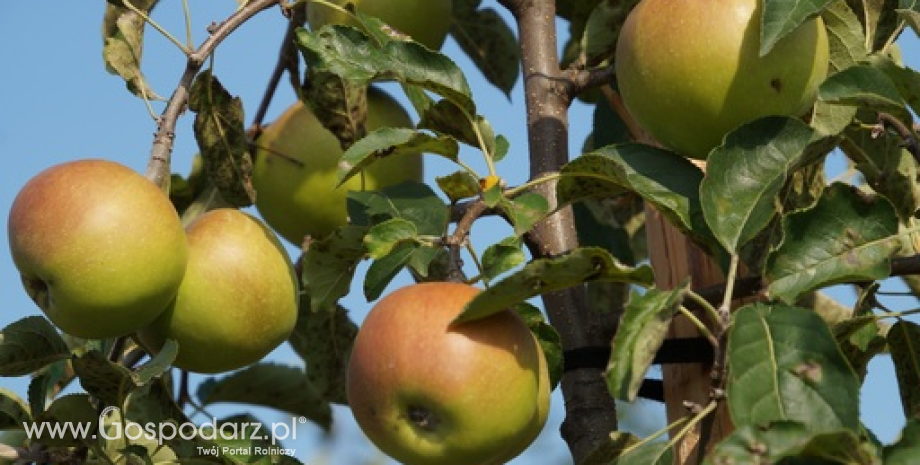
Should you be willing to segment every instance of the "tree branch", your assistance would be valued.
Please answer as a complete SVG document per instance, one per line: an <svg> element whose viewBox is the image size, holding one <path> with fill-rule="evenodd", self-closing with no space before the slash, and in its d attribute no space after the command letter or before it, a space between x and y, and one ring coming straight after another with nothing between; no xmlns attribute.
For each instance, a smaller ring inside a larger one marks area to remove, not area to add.
<svg viewBox="0 0 920 465"><path fill-rule="evenodd" d="M499 0L516 18L519 33L526 103L531 180L558 171L568 160L568 123L567 116L572 94L570 81L560 69L557 48L555 1L551 0ZM601 369L588 367L583 369L567 371L562 375L561 386L566 408L566 418L560 430L577 464L604 441L617 426L615 404L606 387ZM613 311L609 314L592 314L587 305L585 286L579 286L562 291L547 293L542 298L550 321L560 334L564 350L608 344L615 333L617 315ZM534 258L558 256L579 247L572 209L566 206L537 224L525 238ZM537 183L534 191L547 198L552 212L558 205L554 182Z"/></svg>
<svg viewBox="0 0 920 465"><path fill-rule="evenodd" d="M164 111L158 120L158 129L155 135L146 172L146 177L162 188L165 188L170 177L170 161L178 118L186 109L191 85L206 60L221 42L225 39L238 27L250 18L261 11L278 4L280 0L252 0L233 14L225 21L209 29L210 35L197 50L188 55L186 68L175 91L170 98Z"/></svg>

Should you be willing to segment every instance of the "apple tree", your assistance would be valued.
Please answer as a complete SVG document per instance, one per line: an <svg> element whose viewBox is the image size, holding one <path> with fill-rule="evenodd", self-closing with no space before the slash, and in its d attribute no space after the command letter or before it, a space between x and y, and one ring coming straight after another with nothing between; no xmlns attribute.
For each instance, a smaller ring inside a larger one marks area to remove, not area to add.
<svg viewBox="0 0 920 465"><path fill-rule="evenodd" d="M529 447L546 420L550 390L561 390L566 416L559 432L576 464L908 463L920 453L920 325L886 305L887 284L898 281L920 299L920 191L918 187L920 74L903 64L896 40L920 32L920 4L914 1L802 0L568 0L306 1L240 0L233 15L209 25L207 40L185 45L157 23L154 12L180 2L109 0L102 23L104 64L149 106L157 97L141 73L145 35L162 33L188 58L177 85L158 114L145 177L173 207L164 215L134 193L76 196L65 189L121 191L112 174L84 173L17 202L9 219L10 246L24 283L45 315L29 316L0 330L0 376L31 377L26 398L0 390L0 428L18 433L27 425L84 422L103 432L136 424L183 425L214 402L251 404L300 415L328 430L332 405L351 405L361 427L381 450L409 464L505 463ZM300 463L262 439L222 433L263 421L243 413L184 434L136 439L46 435L0 444L0 460L48 463ZM256 16L273 15L286 33L263 100L243 101L222 84L214 50ZM116 290L107 277L91 281L92 262L115 264L157 230L131 237L154 214L186 227L161 247L182 250L150 257L185 264L155 304L100 304L150 284L151 268L115 270L138 285ZM906 422L900 439L885 444L863 425L857 405L869 362L883 353L893 358ZM476 72L505 93L522 82L528 146L515 148L484 113L466 78ZM616 401L631 402L640 396L666 403L669 424L649 437L635 437L617 425ZM594 107L593 129L581 153L569 153L568 111L576 101ZM200 154L191 173L172 168L173 142L180 123L192 126ZM375 97L384 81L402 93L418 117L413 125L400 107L377 114ZM289 115L275 122L263 121L278 86L290 86L298 97ZM341 300L357 293L388 319L355 321ZM501 219L504 238L475 248L476 223L488 217ZM291 346L306 368L267 362L264 355L283 342ZM53 211L73 226L47 232L48 198L85 204ZM448 32L475 66L463 68L439 49ZM528 181L509 186L510 157L527 160ZM419 160L433 158L451 168L422 183ZM859 297L848 306L828 296L834 286L847 286ZM82 253L63 262L60 244L69 239ZM68 307L67 292L76 288L89 304ZM287 258L275 234L297 246L298 256ZM419 282L389 292L398 275ZM846 176L828 177L830 161L844 166ZM214 374L191 387L189 372ZM647 378L652 365L662 365L662 380ZM103 306L115 316L104 320L91 311ZM208 454L224 445L245 453ZM237 212L254 205L261 219ZM557 24L571 28L563 44Z"/></svg>

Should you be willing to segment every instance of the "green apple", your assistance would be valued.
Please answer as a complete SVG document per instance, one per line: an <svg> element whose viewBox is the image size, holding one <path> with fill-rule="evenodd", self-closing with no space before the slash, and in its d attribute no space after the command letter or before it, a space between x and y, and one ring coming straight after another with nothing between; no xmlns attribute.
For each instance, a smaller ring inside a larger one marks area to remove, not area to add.
<svg viewBox="0 0 920 465"><path fill-rule="evenodd" d="M367 315L355 340L347 371L347 399L357 423L372 442L386 454L408 465L494 464L510 460L528 447L545 425L549 404L549 383L546 363L538 343L522 319L514 311L507 310L485 318L460 324L451 324L463 308L480 290L467 284L438 282L416 284L401 288L380 300Z"/></svg>
<svg viewBox="0 0 920 465"><path fill-rule="evenodd" d="M235 209L225 208L206 212L187 226L189 246L188 268L175 300L151 325L138 331L138 339L145 348L157 353L167 339L177 340L180 350L173 366L198 373L216 373L233 370L259 361L289 337L296 321L299 297L298 284L290 259L274 233L258 219Z"/></svg>
<svg viewBox="0 0 920 465"><path fill-rule="evenodd" d="M759 56L761 25L761 0L698 0L692 1L642 0L629 15L621 30L616 50L615 63L617 81L625 106L636 121L661 144L688 157L706 159L711 149L722 143L724 135L743 123L770 115L797 116L807 112L814 102L817 87L826 77L829 64L828 40L823 21L819 18L809 20L778 42L766 56Z"/></svg>
<svg viewBox="0 0 920 465"><path fill-rule="evenodd" d="M439 50L445 41L451 21L452 0L330 0L330 3L346 8L352 8L356 11L378 18L402 33L410 36L416 41L433 50ZM310 2L307 7L309 24L313 31L327 24L341 24L358 26L351 14L318 2Z"/></svg>
<svg viewBox="0 0 920 465"><path fill-rule="evenodd" d="M347 191L374 190L403 182L422 180L423 164L421 155L378 159L364 171L337 188L337 166L343 151L338 140L313 114L304 104L299 101L290 107L272 124L268 126L257 140L257 150L252 179L256 192L256 206L263 219L281 236L297 246L301 245L305 236L324 237L347 222ZM369 131L385 126L412 127L411 120L400 104L381 90L372 87L368 91L368 110L366 126Z"/></svg>
<svg viewBox="0 0 920 465"><path fill-rule="evenodd" d="M188 253L186 238L177 213L163 191L140 174L118 163L95 158L64 163L45 170L27 182L13 202L8 221L8 237L13 260L20 273L26 291L55 325L65 332L76 337L98 339L123 336L153 321L175 296L185 272Z"/></svg>

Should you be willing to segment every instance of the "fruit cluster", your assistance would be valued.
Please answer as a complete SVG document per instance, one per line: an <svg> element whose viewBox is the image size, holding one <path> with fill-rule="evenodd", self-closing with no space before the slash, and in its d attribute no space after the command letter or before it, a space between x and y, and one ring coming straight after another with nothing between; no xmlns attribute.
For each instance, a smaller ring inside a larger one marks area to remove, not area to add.
<svg viewBox="0 0 920 465"><path fill-rule="evenodd" d="M68 334L82 338L103 339L132 335L146 348L156 353L167 339L177 340L180 349L174 365L191 371L213 373L231 370L256 362L288 338L297 318L299 290L289 257L274 234L257 219L235 209L217 209L201 215L185 229L168 197L153 183L127 167L110 161L92 159L69 162L47 169L30 180L19 193L11 208L8 225L11 253L27 292L55 325Z"/></svg>

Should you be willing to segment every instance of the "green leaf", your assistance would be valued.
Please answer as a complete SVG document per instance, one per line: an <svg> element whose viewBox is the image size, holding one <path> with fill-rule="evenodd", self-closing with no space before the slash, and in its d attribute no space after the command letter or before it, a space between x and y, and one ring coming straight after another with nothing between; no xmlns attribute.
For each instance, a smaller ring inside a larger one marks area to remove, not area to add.
<svg viewBox="0 0 920 465"><path fill-rule="evenodd" d="M322 399L331 402L342 404L346 403L346 369L353 342L359 329L349 316L347 310L338 305L332 311L314 311L309 308L307 299L302 299L296 326L289 339L292 348L305 361L307 377Z"/></svg>
<svg viewBox="0 0 920 465"><path fill-rule="evenodd" d="M133 377L137 385L141 386L148 383L153 379L159 377L168 372L179 351L179 345L174 339L167 339L163 345L152 359L143 365L134 370Z"/></svg>
<svg viewBox="0 0 920 465"><path fill-rule="evenodd" d="M56 375L50 371L46 370L42 370L34 375L33 379L30 381L27 393L28 397L29 410L33 415L37 415L45 410L48 401L51 393L51 389L54 385L54 379ZM4 426L0 425L0 431Z"/></svg>
<svg viewBox="0 0 920 465"><path fill-rule="evenodd" d="M830 3L821 15L827 31L829 44L831 71L836 72L850 67L863 61L867 56L865 32L856 13L843 1L835 1Z"/></svg>
<svg viewBox="0 0 920 465"><path fill-rule="evenodd" d="M883 455L885 465L913 465L920 454L920 419L915 418L909 418L906 425L903 429L898 440L893 444L885 447Z"/></svg>
<svg viewBox="0 0 920 465"><path fill-rule="evenodd" d="M887 335L888 345L895 369L903 408L906 418L920 418L920 325L904 320L899 320L889 330Z"/></svg>
<svg viewBox="0 0 920 465"><path fill-rule="evenodd" d="M430 187L422 183L402 183L394 186L389 186L378 191L371 191L349 192L348 205L348 213L354 224L369 226L391 219L403 219L413 223L419 235L434 236L440 236L445 233L450 217L450 209L437 195Z"/></svg>
<svg viewBox="0 0 920 465"><path fill-rule="evenodd" d="M608 2L604 1L599 3L591 12L587 19L584 32L581 38L581 48L585 55L586 63L591 66L609 63L613 58L620 29L628 14L639 0L627 0L629 1Z"/></svg>
<svg viewBox="0 0 920 465"><path fill-rule="evenodd" d="M93 433L97 431L98 413L92 402L92 398L86 394L70 394L55 399L46 411L35 417L33 425L37 430L44 423L44 429L39 431L44 433L32 437L33 441L49 446L80 446L93 441ZM84 434L80 434L77 430L84 427Z"/></svg>
<svg viewBox="0 0 920 465"><path fill-rule="evenodd" d="M7 325L0 333L0 376L22 376L28 374L56 361L64 359L70 356L70 350L53 325L46 318L39 316L29 316Z"/></svg>
<svg viewBox="0 0 920 465"><path fill-rule="evenodd" d="M497 12L491 8L478 9L481 0L454 0L450 33L461 49L481 72L488 82L504 92L508 98L519 76L520 50L517 39L513 31Z"/></svg>
<svg viewBox="0 0 920 465"><path fill-rule="evenodd" d="M879 50L886 45L894 34L900 31L901 24L893 6L899 0L846 0L847 4L855 11L866 32L868 50L870 52Z"/></svg>
<svg viewBox="0 0 920 465"><path fill-rule="evenodd" d="M351 82L331 73L309 68L304 81L310 84L304 87L302 99L310 111L336 138L343 149L348 147L366 135L367 130L366 126L368 107L368 88L366 84Z"/></svg>
<svg viewBox="0 0 920 465"><path fill-rule="evenodd" d="M736 312L728 337L728 363L730 368L727 398L733 422L740 426L750 425L763 426L775 421L788 420L801 422L812 432L827 432L842 428L856 430L859 426L859 380L842 354L825 322L815 313L807 309L779 304L757 304L744 306Z"/></svg>
<svg viewBox="0 0 920 465"><path fill-rule="evenodd" d="M630 450L610 463L610 465L669 465L674 463L674 450L666 441L652 441Z"/></svg>
<svg viewBox="0 0 920 465"><path fill-rule="evenodd" d="M499 242L488 247L483 253L481 257L484 277L490 280L505 272L512 270L526 261L526 257L523 251L523 240L517 236L512 236L504 239Z"/></svg>
<svg viewBox="0 0 920 465"><path fill-rule="evenodd" d="M776 213L777 197L792 171L801 164L807 148L817 137L816 132L798 119L782 117L767 117L745 124L729 133L722 145L713 150L708 159L706 175L700 186L701 207L706 220L719 242L730 252L736 252L767 226Z"/></svg>
<svg viewBox="0 0 920 465"><path fill-rule="evenodd" d="M578 463L578 465L609 465L616 462L616 459L621 456L626 449L639 441L637 437L630 433L621 431L612 431L608 437L603 439L599 444L595 445L589 454Z"/></svg>
<svg viewBox="0 0 920 465"><path fill-rule="evenodd" d="M535 224L545 218L549 211L549 204L545 197L539 194L532 192L526 192L511 199L504 198L499 205L505 212L513 225L515 234L522 236L531 230Z"/></svg>
<svg viewBox="0 0 920 465"><path fill-rule="evenodd" d="M791 421L779 421L764 425L753 425L749 424L737 425L737 429L724 439L705 460L704 465L713 465L727 463L787 463L779 461L793 454L807 443L813 433L803 424ZM825 465L827 462L818 462L813 465Z"/></svg>
<svg viewBox="0 0 920 465"><path fill-rule="evenodd" d="M611 356L606 369L605 376L608 389L616 399L631 402L635 399L656 354L667 335L673 318L677 313L684 296L689 289L689 281L672 290L649 289L645 294L634 293L627 304L612 344Z"/></svg>
<svg viewBox="0 0 920 465"><path fill-rule="evenodd" d="M12 429L20 429L24 428L24 423L30 422L32 418L29 407L22 399L13 392L5 388L0 388L0 431Z"/></svg>
<svg viewBox="0 0 920 465"><path fill-rule="evenodd" d="M904 103L895 85L886 73L879 69L868 65L856 65L843 70L827 78L820 86L818 90L818 100L834 104L857 106L861 106L881 111L904 112Z"/></svg>
<svg viewBox="0 0 920 465"><path fill-rule="evenodd" d="M561 337L554 327L548 323L545 317L539 308L524 302L514 306L514 310L522 317L531 331L537 339L547 363L550 381L550 391L554 390L561 379L563 372L563 351Z"/></svg>
<svg viewBox="0 0 920 465"><path fill-rule="evenodd" d="M900 0L899 7L895 10L901 18L908 23L913 30L915 34L920 35L920 4L915 0Z"/></svg>
<svg viewBox="0 0 920 465"><path fill-rule="evenodd" d="M445 136L434 137L428 134L413 129L403 128L383 127L370 132L363 138L357 141L342 154L338 167L338 186L357 174L379 159L395 157L417 156L421 153L434 153L443 155L452 160L456 159L459 149L455 140Z"/></svg>
<svg viewBox="0 0 920 465"><path fill-rule="evenodd" d="M915 113L920 113L920 73L909 68L899 65L888 56L880 54L874 54L869 57L869 62L873 67L882 71L886 74L894 85L903 101L906 102Z"/></svg>
<svg viewBox="0 0 920 465"><path fill-rule="evenodd" d="M639 144L621 144L602 148L578 157L561 169L562 178L557 185L557 193L560 203L569 203L591 197L614 197L628 191L633 191L651 204L677 228L702 244L716 244L704 221L699 198L699 189L703 176L702 171L685 158L669 151Z"/></svg>
<svg viewBox="0 0 920 465"><path fill-rule="evenodd" d="M579 248L563 256L554 258L533 260L520 270L477 295L455 321L459 323L485 317L513 306L535 296L595 281L606 281L634 283L645 286L650 286L654 280L651 268L644 266L636 268L626 266L618 262L605 250L597 248Z"/></svg>
<svg viewBox="0 0 920 465"><path fill-rule="evenodd" d="M107 72L119 75L126 83L127 89L134 94L147 100L164 100L149 87L141 69L141 64L143 53L145 21L141 15L123 6L109 3L106 7L102 30L104 44L103 49L103 56ZM149 14L159 0L136 0L131 3L141 12Z"/></svg>
<svg viewBox="0 0 920 465"><path fill-rule="evenodd" d="M255 191L251 182L253 166L246 133L242 103L239 97L232 97L216 78L208 70L198 74L189 91L189 109L196 113L194 124L194 133L200 149L208 177L218 189L223 199L236 207L244 207L252 205L255 198Z"/></svg>
<svg viewBox="0 0 920 465"><path fill-rule="evenodd" d="M123 416L128 421L145 424L150 423L157 425L164 425L168 423L179 425L191 421L174 401L171 382L163 378L156 378L149 383L130 392L125 399L123 404L123 410L116 413L119 417ZM177 433L172 439L163 437L165 443L178 455L184 457L198 456L198 447L211 445L197 436L191 439L185 439ZM111 409L108 413L116 415ZM187 428L185 437L189 437Z"/></svg>
<svg viewBox="0 0 920 465"><path fill-rule="evenodd" d="M454 203L466 198L471 198L479 195L480 186L478 180L469 172L464 170L460 170L449 175L436 177L435 180L439 187L447 196L450 201Z"/></svg>
<svg viewBox="0 0 920 465"><path fill-rule="evenodd" d="M417 241L418 233L414 223L408 220L400 218L394 218L376 224L372 226L364 238L364 244L369 256L374 259L379 259L389 254L398 246L403 243L413 243Z"/></svg>
<svg viewBox="0 0 920 465"><path fill-rule="evenodd" d="M434 103L427 99L428 103L425 107L419 110L421 118L417 128L430 130L439 135L448 135L460 142L478 149L484 148L490 152L494 150L496 141L493 130L487 120L480 115L474 115L466 112L460 107L447 99L443 99ZM457 161L456 153L452 156L448 155L449 160Z"/></svg>
<svg viewBox="0 0 920 465"><path fill-rule="evenodd" d="M870 281L884 278L890 275L890 260L899 248L897 216L890 204L882 198L867 198L852 186L836 183L826 189L825 193L814 208L783 217L784 242L767 257L765 275L769 282L768 291L770 296L791 303L807 291L837 283L859 281Z"/></svg>
<svg viewBox="0 0 920 465"><path fill-rule="evenodd" d="M106 405L121 405L128 394L137 387L134 382L131 371L122 365L110 361L101 351L91 350L80 356L74 357L72 361L73 368L79 379L81 386L90 394Z"/></svg>
<svg viewBox="0 0 920 465"><path fill-rule="evenodd" d="M365 277L364 286L364 293L367 300L372 301L377 299L400 271L402 271L416 252L424 250L419 244L414 242L401 242L394 247L388 254L374 261L369 267Z"/></svg>
<svg viewBox="0 0 920 465"><path fill-rule="evenodd" d="M197 391L197 396L203 406L221 402L243 403L268 407L302 416L327 430L331 425L331 410L329 404L323 400L302 369L277 364L259 363L221 378L211 377L200 384Z"/></svg>
<svg viewBox="0 0 920 465"><path fill-rule="evenodd" d="M763 56L769 53L773 46L785 36L798 28L801 23L819 14L833 0L784 1L775 1L765 0L763 2L761 35L760 40L760 55Z"/></svg>
<svg viewBox="0 0 920 465"><path fill-rule="evenodd" d="M418 86L447 98L471 114L476 114L469 86L460 68L446 56L411 41L391 40L381 45L356 29L348 26L327 26L313 33L303 28L297 29L296 40L308 66L334 73L348 80L362 82L387 79Z"/></svg>
<svg viewBox="0 0 920 465"><path fill-rule="evenodd" d="M323 239L313 240L302 258L302 279L305 293L310 296L310 307L318 311L334 308L338 300L349 293L356 266L363 260L366 254L363 241L368 228L363 226L348 226L338 228Z"/></svg>

